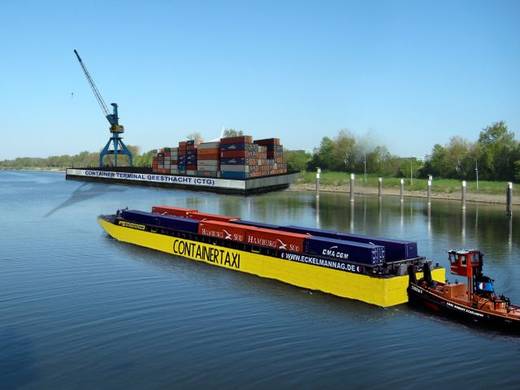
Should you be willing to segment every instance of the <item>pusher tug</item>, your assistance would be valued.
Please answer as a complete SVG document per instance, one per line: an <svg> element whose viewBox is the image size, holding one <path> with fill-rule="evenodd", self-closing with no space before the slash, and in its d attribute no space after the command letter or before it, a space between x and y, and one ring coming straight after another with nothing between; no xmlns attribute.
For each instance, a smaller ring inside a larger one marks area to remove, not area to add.
<svg viewBox="0 0 520 390"><path fill-rule="evenodd" d="M453 274L467 277L467 284L461 283L445 283L433 279L427 263L423 268L424 276L418 280L414 265L409 265L409 285L408 290L409 302L414 305L418 305L439 313L456 317L460 319L484 325L498 329L516 332L520 332L520 307L512 304L509 299L503 295L496 296L493 285L493 280L483 274L483 253L478 250L449 250L450 271Z"/></svg>

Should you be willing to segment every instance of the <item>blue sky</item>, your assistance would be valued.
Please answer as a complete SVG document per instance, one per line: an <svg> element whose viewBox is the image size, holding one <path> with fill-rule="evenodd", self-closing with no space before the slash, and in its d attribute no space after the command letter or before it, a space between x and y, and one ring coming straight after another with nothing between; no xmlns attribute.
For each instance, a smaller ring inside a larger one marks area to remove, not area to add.
<svg viewBox="0 0 520 390"><path fill-rule="evenodd" d="M125 141L146 150L173 144L195 130L208 139L218 137L222 126L243 129L256 138L278 136L288 148L312 149L324 135L332 136L344 127L359 135L369 134L398 155L424 157L435 143L446 143L453 134L476 140L481 129L494 121L505 120L513 132L520 129L520 1L504 1L147 1L24 2L3 0L0 9L0 91L0 159L22 156L42 156L100 150L108 138L108 128L72 51L77 48L108 103L115 101L120 105L121 122L126 126Z"/></svg>

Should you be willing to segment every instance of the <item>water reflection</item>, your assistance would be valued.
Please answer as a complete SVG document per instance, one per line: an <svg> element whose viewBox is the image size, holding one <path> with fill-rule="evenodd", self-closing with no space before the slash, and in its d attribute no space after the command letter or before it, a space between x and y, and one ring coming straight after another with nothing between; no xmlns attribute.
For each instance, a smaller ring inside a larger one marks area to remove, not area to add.
<svg viewBox="0 0 520 390"><path fill-rule="evenodd" d="M316 199L315 207L316 223L316 227L321 228L320 219L320 205L319 196L317 196Z"/></svg>
<svg viewBox="0 0 520 390"><path fill-rule="evenodd" d="M358 196L356 202L349 202L349 194L322 193L318 202L314 194L296 193L280 193L264 197L252 198L251 210L247 212L248 217L266 221L275 221L289 219L293 223L365 234L382 235L425 242L434 241L437 247L441 244L446 247L485 247L494 251L512 253L520 244L520 238L513 235L514 226L519 221L517 216L507 220L502 206L467 203L465 209L461 208L459 202L435 200L428 204L427 199L407 199L401 203L399 197L384 197L382 201L376 196ZM312 219L307 219L306 210L312 210ZM270 209L265 203L278 205ZM280 214L280 210L284 210L285 218Z"/></svg>
<svg viewBox="0 0 520 390"><path fill-rule="evenodd" d="M50 216L62 209L91 199L96 197L110 193L120 193L126 191L126 188L122 188L117 186L109 185L105 185L89 183L83 183L76 188L70 195L67 199L58 205L47 212L44 216L45 218Z"/></svg>
<svg viewBox="0 0 520 390"><path fill-rule="evenodd" d="M466 210L465 205L462 209L461 214L461 242L464 247L466 243Z"/></svg>

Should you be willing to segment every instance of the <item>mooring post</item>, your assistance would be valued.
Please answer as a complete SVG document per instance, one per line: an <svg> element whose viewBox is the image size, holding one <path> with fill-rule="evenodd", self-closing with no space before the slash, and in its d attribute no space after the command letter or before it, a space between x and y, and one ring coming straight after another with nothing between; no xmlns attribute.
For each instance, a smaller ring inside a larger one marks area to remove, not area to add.
<svg viewBox="0 0 520 390"><path fill-rule="evenodd" d="M403 202L404 200L404 179L400 179L400 201Z"/></svg>
<svg viewBox="0 0 520 390"><path fill-rule="evenodd" d="M382 197L383 183L383 179L384 178L380 177L378 179L378 196L381 197Z"/></svg>
<svg viewBox="0 0 520 390"><path fill-rule="evenodd" d="M318 166L316 173L316 197L319 197L320 187L320 178L321 170Z"/></svg>
<svg viewBox="0 0 520 390"><path fill-rule="evenodd" d="M461 198L462 208L465 209L466 205L466 182L467 181L463 180L461 186Z"/></svg>
<svg viewBox="0 0 520 390"><path fill-rule="evenodd" d="M354 193L355 179L355 175L356 174L352 173L350 175L350 202L354 202Z"/></svg>
<svg viewBox="0 0 520 390"><path fill-rule="evenodd" d="M427 183L427 200L429 206L431 203L431 196L432 182L430 178Z"/></svg>
<svg viewBox="0 0 520 390"><path fill-rule="evenodd" d="M506 215L508 216L512 216L512 198L513 184L512 182L508 182L507 188L506 191Z"/></svg>

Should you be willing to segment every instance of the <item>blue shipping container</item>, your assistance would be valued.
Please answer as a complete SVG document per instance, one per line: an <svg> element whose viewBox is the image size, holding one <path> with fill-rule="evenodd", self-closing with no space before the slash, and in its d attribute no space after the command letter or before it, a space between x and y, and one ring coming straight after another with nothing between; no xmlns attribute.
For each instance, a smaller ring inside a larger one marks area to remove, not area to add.
<svg viewBox="0 0 520 390"><path fill-rule="evenodd" d="M238 179L242 180L247 179L248 175L247 173L243 172L238 172L222 171L221 174L221 178L234 179Z"/></svg>
<svg viewBox="0 0 520 390"><path fill-rule="evenodd" d="M384 261L384 247L376 245L362 243L322 237L313 236L305 239L304 250L306 254L328 258L340 261L346 261L372 265L382 264Z"/></svg>
<svg viewBox="0 0 520 390"><path fill-rule="evenodd" d="M246 159L242 157L237 157L235 158L222 158L220 159L220 163L223 165L245 165L246 163Z"/></svg>
<svg viewBox="0 0 520 390"><path fill-rule="evenodd" d="M385 261L396 261L418 257L418 251L416 242L401 240L383 238L373 237L362 235L347 233L340 233L328 230L322 230L314 228L307 228L295 226L282 227L288 231L300 233L305 233L307 232L313 235L318 236L340 239L363 243L371 243L377 245L385 246Z"/></svg>
<svg viewBox="0 0 520 390"><path fill-rule="evenodd" d="M197 233L199 221L194 219L171 216L159 215L157 214L134 210L123 210L121 213L122 218L128 221L147 225L151 225L171 229L193 233Z"/></svg>
<svg viewBox="0 0 520 390"><path fill-rule="evenodd" d="M220 150L223 151L241 151L245 149L245 144L243 143L235 143L231 144L220 144Z"/></svg>

